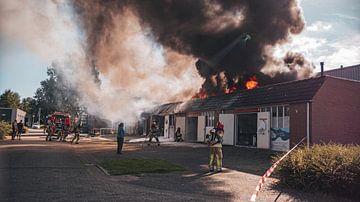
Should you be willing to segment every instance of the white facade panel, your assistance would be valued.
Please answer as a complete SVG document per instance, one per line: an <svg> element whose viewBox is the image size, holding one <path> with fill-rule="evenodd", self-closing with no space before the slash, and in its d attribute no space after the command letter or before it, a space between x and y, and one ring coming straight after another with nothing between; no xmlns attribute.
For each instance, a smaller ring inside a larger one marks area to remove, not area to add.
<svg viewBox="0 0 360 202"><path fill-rule="evenodd" d="M223 144L226 145L234 145L235 124L235 115L233 114L219 114L219 120L223 122L224 124L224 131Z"/></svg>
<svg viewBox="0 0 360 202"><path fill-rule="evenodd" d="M197 136L197 141L200 142L204 142L205 140L205 116L198 116L198 121Z"/></svg>
<svg viewBox="0 0 360 202"><path fill-rule="evenodd" d="M184 135L185 135L185 117L183 116L178 116L180 117L176 117L176 128L180 128L181 133Z"/></svg>
<svg viewBox="0 0 360 202"><path fill-rule="evenodd" d="M169 115L168 115L164 117L164 136L165 138L169 138L170 137L169 132Z"/></svg>
<svg viewBox="0 0 360 202"><path fill-rule="evenodd" d="M268 112L258 112L257 119L257 148L270 149L270 113Z"/></svg>

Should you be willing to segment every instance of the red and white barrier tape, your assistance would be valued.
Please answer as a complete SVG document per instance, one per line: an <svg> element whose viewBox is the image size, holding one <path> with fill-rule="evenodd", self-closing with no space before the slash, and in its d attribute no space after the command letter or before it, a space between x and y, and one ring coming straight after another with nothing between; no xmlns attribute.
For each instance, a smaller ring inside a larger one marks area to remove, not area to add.
<svg viewBox="0 0 360 202"><path fill-rule="evenodd" d="M267 179L271 174L280 162L289 154L299 145L307 138L305 137L290 150L277 161L272 165L260 179L256 188L256 190L252 196L251 197L250 201L255 202L260 190L261 190Z"/></svg>

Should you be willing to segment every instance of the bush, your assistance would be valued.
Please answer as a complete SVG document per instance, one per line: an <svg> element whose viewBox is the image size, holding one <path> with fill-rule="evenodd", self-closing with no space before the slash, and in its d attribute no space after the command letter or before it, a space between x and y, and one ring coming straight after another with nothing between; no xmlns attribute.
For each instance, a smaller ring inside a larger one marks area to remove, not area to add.
<svg viewBox="0 0 360 202"><path fill-rule="evenodd" d="M354 197L360 197L360 146L348 146L332 144L324 145L315 145L309 148L299 149L295 150L291 155L283 160L279 165L277 172L279 179L279 185L299 189L310 192L320 191L321 192Z"/></svg>
<svg viewBox="0 0 360 202"><path fill-rule="evenodd" d="M5 137L5 135L11 135L12 131L12 127L11 124L8 123L3 121L0 121L0 139L4 139Z"/></svg>

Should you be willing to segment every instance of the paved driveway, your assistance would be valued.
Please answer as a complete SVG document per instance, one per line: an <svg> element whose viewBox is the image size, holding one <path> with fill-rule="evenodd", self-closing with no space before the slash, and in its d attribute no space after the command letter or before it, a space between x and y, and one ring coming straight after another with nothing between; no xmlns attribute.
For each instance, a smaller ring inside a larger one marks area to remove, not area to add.
<svg viewBox="0 0 360 202"><path fill-rule="evenodd" d="M45 142L42 137L24 137L22 141L0 141L0 201L190 201L248 201L255 188L260 176L264 173L270 164L270 158L274 153L264 150L230 147L224 147L224 163L225 171L219 174L211 175L207 173L208 150L205 145L197 144L173 143L169 142L158 146L147 146L140 143L126 143L124 154L119 156L115 154L115 143L111 141L87 141L76 145L60 142ZM165 174L147 174L135 176L107 176L95 166L104 159L139 158L137 157L165 159L185 167L188 171ZM258 201L273 201L279 196L278 201L344 201L344 199L336 199L316 194L308 194L285 189L279 197L280 191L270 186L275 179L271 179L259 196Z"/></svg>

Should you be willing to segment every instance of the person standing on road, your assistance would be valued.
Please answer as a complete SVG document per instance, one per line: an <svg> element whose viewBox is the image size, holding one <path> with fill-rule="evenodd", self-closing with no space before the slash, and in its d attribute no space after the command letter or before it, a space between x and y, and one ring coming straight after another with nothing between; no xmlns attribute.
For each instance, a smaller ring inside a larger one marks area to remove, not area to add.
<svg viewBox="0 0 360 202"><path fill-rule="evenodd" d="M157 142L157 145L160 146L160 142L158 136L159 132L158 127L155 121L154 121L151 126L149 133L149 140L148 145L149 147L153 137L154 138L155 138Z"/></svg>
<svg viewBox="0 0 360 202"><path fill-rule="evenodd" d="M210 157L209 168L210 172L213 172L214 170L214 161L216 161L216 168L217 172L221 172L222 170L222 161L223 157L222 150L222 144L224 132L224 127L223 123L219 122L218 121L216 128L215 128L211 130L209 135L207 135L207 141L210 148Z"/></svg>
<svg viewBox="0 0 360 202"><path fill-rule="evenodd" d="M16 118L12 124L12 140L14 140L17 134L18 130L17 123L17 121Z"/></svg>
<svg viewBox="0 0 360 202"><path fill-rule="evenodd" d="M80 136L80 127L81 127L80 123L76 123L74 126L74 131L73 129L74 135L74 136L71 142L72 144L76 138L75 144L79 144L78 143Z"/></svg>
<svg viewBox="0 0 360 202"><path fill-rule="evenodd" d="M21 136L23 132L24 128L24 123L23 125L22 120L20 120L20 121L17 125L18 131L17 135L18 133L18 140L21 140Z"/></svg>
<svg viewBox="0 0 360 202"><path fill-rule="evenodd" d="M124 123L120 123L118 126L117 139L117 154L122 154L122 149L124 141L125 132L124 127Z"/></svg>
<svg viewBox="0 0 360 202"><path fill-rule="evenodd" d="M47 120L46 129L47 135L46 137L46 141L51 141L51 137L53 134L53 124L51 120L49 119Z"/></svg>

